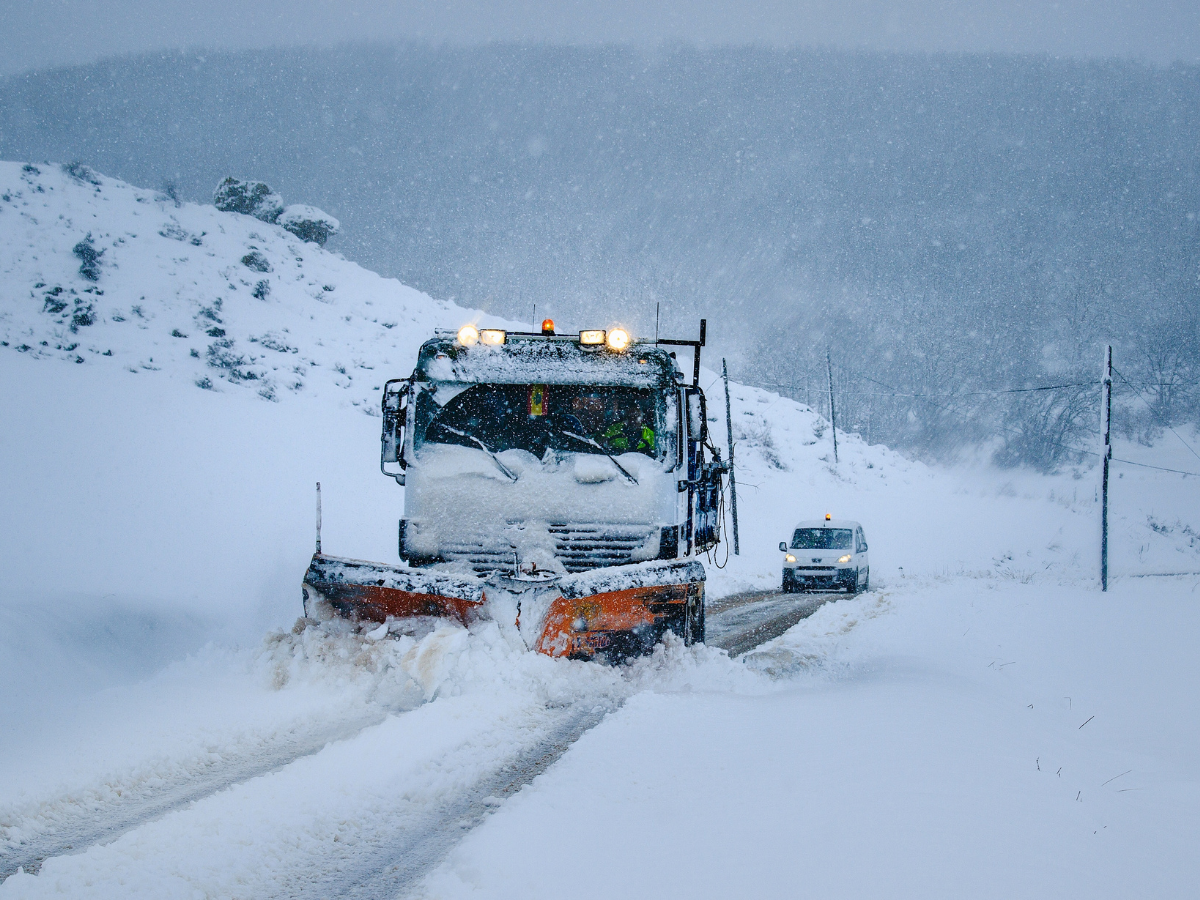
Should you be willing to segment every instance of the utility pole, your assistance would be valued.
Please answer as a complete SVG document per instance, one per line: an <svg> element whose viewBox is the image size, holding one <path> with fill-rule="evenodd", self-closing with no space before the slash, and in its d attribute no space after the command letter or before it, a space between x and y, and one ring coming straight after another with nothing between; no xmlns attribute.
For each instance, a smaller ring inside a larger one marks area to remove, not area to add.
<svg viewBox="0 0 1200 900"><path fill-rule="evenodd" d="M832 374L830 354L827 348L827 370L830 408L831 428L833 439L833 447L835 466L838 462L838 457L836 433L836 416L832 378Z"/></svg>
<svg viewBox="0 0 1200 900"><path fill-rule="evenodd" d="M732 435L730 395L726 361L723 357L722 364L726 405L727 433L729 468L729 478L731 497L734 551L734 555L740 555L736 492L736 484L734 468L734 445Z"/></svg>
<svg viewBox="0 0 1200 900"><path fill-rule="evenodd" d="M1112 450L1110 438L1112 375L1112 346L1106 347L1102 384L1102 406L1101 410L1103 442L1101 498L1102 533L1101 538L1101 583L1102 591L1107 591L1108 583L1108 485Z"/></svg>

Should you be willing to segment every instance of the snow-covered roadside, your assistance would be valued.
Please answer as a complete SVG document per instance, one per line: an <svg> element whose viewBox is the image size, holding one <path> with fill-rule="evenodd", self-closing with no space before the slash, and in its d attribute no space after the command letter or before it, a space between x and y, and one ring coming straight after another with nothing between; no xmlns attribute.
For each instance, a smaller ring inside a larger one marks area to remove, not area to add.
<svg viewBox="0 0 1200 900"><path fill-rule="evenodd" d="M406 702L430 701L266 775L230 787L79 855L50 858L37 877L16 874L0 887L3 897L80 896L323 896L340 893L397 859L392 854L423 827L441 826L438 810L454 806L465 792L583 712L607 709L646 689L769 691L769 681L705 647L684 648L679 642L623 670L528 654L514 627L484 622L468 630L446 625L422 636L375 641L343 631L317 639L312 632L274 638L268 655L275 679L285 670L310 679L324 677L355 694L353 680L346 675L357 666L392 674L382 679ZM314 642L326 644L324 658L312 659Z"/></svg>
<svg viewBox="0 0 1200 900"><path fill-rule="evenodd" d="M726 569L709 568L709 591L717 597L735 591L778 587L780 579L779 541L787 539L796 520L829 514L862 522L869 542L872 585L888 585L901 575L972 576L1070 584L1093 583L1098 579L1100 538L1097 469L1085 467L1047 476L1024 470L1002 470L984 465L933 467L911 461L883 446L866 444L857 434L839 434L839 461L835 466L827 422L802 405L761 389L733 384L731 388L740 517L741 557L730 557ZM1116 577L1200 571L1200 477L1115 464L1110 489L1110 572ZM1116 457L1184 471L1200 472L1200 462L1169 433L1150 448L1117 439ZM711 398L709 413L714 442L724 451L727 442L719 376L705 369L701 380ZM715 555L724 561L728 544Z"/></svg>
<svg viewBox="0 0 1200 900"><path fill-rule="evenodd" d="M1190 895L1200 873L1193 847L1200 841L1200 765L1194 752L1200 737L1200 662L1193 651L1200 634L1200 581L1122 581L1107 597L1089 589L957 577L905 579L885 590L828 605L769 646L747 656L747 667L773 673L787 687L771 694L643 692L578 742L561 761L467 838L420 891L429 898L556 896L567 882L578 897L609 897L614 876L646 896L1114 897ZM580 877L580 866L604 870L606 877Z"/></svg>

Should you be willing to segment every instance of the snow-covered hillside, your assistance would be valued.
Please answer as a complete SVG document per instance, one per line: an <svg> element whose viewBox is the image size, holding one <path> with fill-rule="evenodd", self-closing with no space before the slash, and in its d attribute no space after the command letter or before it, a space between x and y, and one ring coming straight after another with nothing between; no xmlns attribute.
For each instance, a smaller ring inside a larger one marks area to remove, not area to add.
<svg viewBox="0 0 1200 900"><path fill-rule="evenodd" d="M251 218L184 204L78 169L0 163L0 497L6 588L0 596L0 722L0 836L0 862L51 855L37 876L21 873L0 884L0 896L382 896L371 878L418 860L405 887L432 896L541 896L579 875L579 857L625 860L631 880L667 897L721 891L787 897L806 883L824 895L970 896L1083 895L1176 894L1198 871L1181 850L1198 838L1195 761L1178 749L1196 743L1195 578L1138 579L1136 574L1200 571L1200 478L1126 469L1113 478L1113 594L1095 590L1098 532L1095 475L935 469L842 433L835 465L828 424L806 407L761 389L731 384L742 555L727 557L728 540L708 563L708 599L779 584L779 544L796 520L828 513L862 521L870 541L872 592L825 606L773 643L743 657L675 642L620 670L526 653L510 623L424 625L391 638L344 623L292 631L313 536L313 481L323 482L326 552L391 562L404 491L378 472L378 387L410 371L417 346L436 327L454 327L481 315L425 296ZM511 802L504 774L562 750L606 713L608 718ZM444 861L419 836L453 847L465 829L447 812L472 806L498 812ZM726 447L722 383L704 368L714 442ZM1167 445L1119 448L1121 457L1188 469ZM582 896L611 896L611 878L571 882ZM1152 880L1125 876L1148 859ZM710 873L722 853L737 862Z"/></svg>
<svg viewBox="0 0 1200 900"><path fill-rule="evenodd" d="M166 371L171 377L214 390L249 390L271 400L294 394L337 396L340 401L375 411L380 382L392 373L408 374L418 345L437 327L455 327L479 316L379 276L269 223L195 204L178 204L163 195L107 178L84 167L0 162L0 345L36 357L56 358L87 366L118 366L132 373Z"/></svg>

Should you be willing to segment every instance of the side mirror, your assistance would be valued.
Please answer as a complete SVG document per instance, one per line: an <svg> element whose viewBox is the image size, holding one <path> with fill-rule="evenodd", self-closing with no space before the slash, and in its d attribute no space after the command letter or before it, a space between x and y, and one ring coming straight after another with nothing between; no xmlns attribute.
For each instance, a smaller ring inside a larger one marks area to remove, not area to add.
<svg viewBox="0 0 1200 900"><path fill-rule="evenodd" d="M788 548L786 542L779 542L779 551L785 553L787 552Z"/></svg>
<svg viewBox="0 0 1200 900"><path fill-rule="evenodd" d="M406 465L403 455L404 432L407 415L407 402L411 385L409 379L395 379L387 382L384 387L382 401L381 458L381 471L401 484L404 484L404 469Z"/></svg>
<svg viewBox="0 0 1200 900"><path fill-rule="evenodd" d="M704 414L702 396L697 390L687 394L688 429L690 440L697 441L703 440L704 430Z"/></svg>

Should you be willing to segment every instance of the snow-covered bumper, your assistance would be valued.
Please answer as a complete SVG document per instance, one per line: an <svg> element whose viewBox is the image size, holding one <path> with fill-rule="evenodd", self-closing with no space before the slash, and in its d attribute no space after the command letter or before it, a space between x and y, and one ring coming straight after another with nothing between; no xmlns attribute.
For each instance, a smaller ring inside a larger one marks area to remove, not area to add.
<svg viewBox="0 0 1200 900"><path fill-rule="evenodd" d="M857 582L857 571L851 567L819 564L803 565L784 565L782 572L782 587L785 592L812 590L826 590L853 589Z"/></svg>
<svg viewBox="0 0 1200 900"><path fill-rule="evenodd" d="M321 609L353 619L383 622L390 618L429 616L453 619L465 624L500 610L515 610L515 625L528 647L548 655L590 659L599 656L614 662L648 652L671 630L689 644L704 640L704 568L695 560L646 563L597 569L573 575L524 579L494 574L486 580L404 567L318 555L314 556L302 583L306 614L312 615Z"/></svg>

